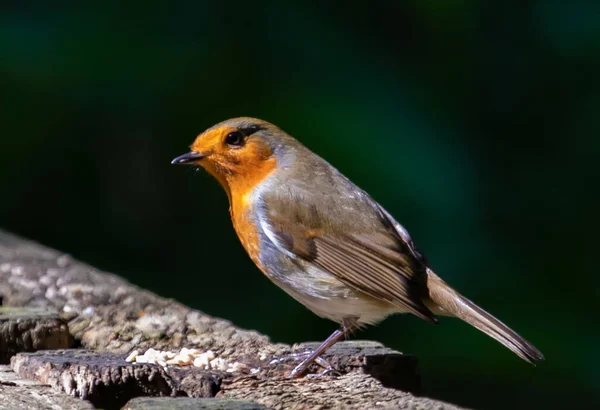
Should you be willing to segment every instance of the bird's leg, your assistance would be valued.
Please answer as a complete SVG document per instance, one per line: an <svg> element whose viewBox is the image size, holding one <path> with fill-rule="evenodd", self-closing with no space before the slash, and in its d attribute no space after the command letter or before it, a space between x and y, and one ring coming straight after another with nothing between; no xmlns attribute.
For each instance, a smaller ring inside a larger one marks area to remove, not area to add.
<svg viewBox="0 0 600 410"><path fill-rule="evenodd" d="M316 349L305 359L297 366L293 370L290 374L288 378L295 378L302 377L306 372L311 363L318 360L323 353L337 342L344 337L348 330L345 326L341 326L343 327L337 330L330 336ZM325 372L329 372L333 369L328 365L326 368ZM318 364L323 365L322 362Z"/></svg>

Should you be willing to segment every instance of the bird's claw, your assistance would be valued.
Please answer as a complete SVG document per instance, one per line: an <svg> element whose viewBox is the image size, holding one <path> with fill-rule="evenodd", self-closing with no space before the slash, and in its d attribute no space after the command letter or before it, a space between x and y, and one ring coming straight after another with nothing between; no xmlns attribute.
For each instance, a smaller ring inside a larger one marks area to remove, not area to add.
<svg viewBox="0 0 600 410"><path fill-rule="evenodd" d="M306 361L313 351L307 351L299 353L292 353L281 357L275 358L268 364L274 365L289 361L297 361L302 360L302 362L297 365L287 377L291 379L303 377L306 373L311 363L315 363L324 369L322 372L308 375L306 377L320 377L328 375L339 375L339 372L334 369L329 363L328 361L321 357L318 357L312 361L307 363Z"/></svg>
<svg viewBox="0 0 600 410"><path fill-rule="evenodd" d="M342 375L343 374L339 371L331 367L327 367L329 368L325 368L322 372L318 373L310 374L306 375L307 378L318 378L327 376L338 377Z"/></svg>

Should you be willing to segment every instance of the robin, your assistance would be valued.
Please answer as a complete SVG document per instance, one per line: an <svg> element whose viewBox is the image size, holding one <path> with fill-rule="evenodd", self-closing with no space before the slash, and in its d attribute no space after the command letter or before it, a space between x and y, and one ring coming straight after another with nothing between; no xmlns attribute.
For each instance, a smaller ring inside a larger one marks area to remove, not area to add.
<svg viewBox="0 0 600 410"><path fill-rule="evenodd" d="M408 232L384 208L331 165L278 127L263 120L244 117L227 120L215 125L199 135L191 146L191 151L174 159L172 164L189 164L203 167L218 180L227 193L233 226L250 258L269 279L317 315L338 323L340 327L292 371L290 377L300 377L306 373L310 364L335 343L360 327L374 324L395 313L410 313L432 323L438 323L436 315L458 317L495 339L526 361L532 363L543 358L542 353L514 331L452 288L430 269L426 260L416 247Z"/></svg>

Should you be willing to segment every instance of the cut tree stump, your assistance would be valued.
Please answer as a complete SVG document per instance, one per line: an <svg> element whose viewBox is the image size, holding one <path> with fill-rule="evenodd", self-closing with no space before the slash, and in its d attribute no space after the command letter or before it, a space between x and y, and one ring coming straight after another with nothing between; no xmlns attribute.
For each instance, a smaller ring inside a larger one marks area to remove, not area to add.
<svg viewBox="0 0 600 410"><path fill-rule="evenodd" d="M58 349L70 347L71 339L67 324L57 313L41 309L13 307L0 307L0 364L7 364L12 356L19 352L29 352L44 349Z"/></svg>
<svg viewBox="0 0 600 410"><path fill-rule="evenodd" d="M12 359L12 366L20 376L49 384L54 391L88 399L107 408L116 408L137 395L147 395L207 397L214 396L220 399L250 401L272 408L319 409L344 407L352 409L381 408L457 409L457 407L437 401L415 396L407 391L418 391L419 381L416 358L388 349L377 343L360 341L342 342L324 356L341 375L288 380L287 375L296 363L276 360L294 352L300 352L313 346L309 344L293 346L272 343L265 335L235 327L228 321L215 318L132 285L120 278L76 261L66 255L0 231L0 298L6 306L35 308L58 312L78 346L86 350L66 350L16 354ZM160 350L177 351L183 347L210 350L224 362L243 364L234 372L170 366L165 369L159 365L127 363L124 359L133 349L142 352L151 347ZM310 370L319 371L319 366L315 366Z"/></svg>
<svg viewBox="0 0 600 410"><path fill-rule="evenodd" d="M11 367L19 376L46 384L57 390L61 390L70 395L90 401L96 407L109 409L123 407L130 399L141 396L166 397L184 396L195 397L214 397L219 390L223 373L208 371L193 367L172 367L167 370L159 365L130 363L126 362L122 354L94 352L82 349L67 349L65 350L41 351L33 353L21 353L11 358Z"/></svg>
<svg viewBox="0 0 600 410"><path fill-rule="evenodd" d="M120 408L130 399L140 396L175 396L182 393L178 388L177 382L159 366L145 364L131 364L126 362L121 355L110 353L96 353L80 349L70 349L68 350L42 351L33 353L22 353L15 356L11 359L11 368L21 377L34 380L47 385L58 391L63 391L69 395L90 401L95 407L109 409Z"/></svg>
<svg viewBox="0 0 600 410"><path fill-rule="evenodd" d="M38 382L22 378L17 375L6 365L0 365L0 410L91 410L95 408L91 403L71 397Z"/></svg>

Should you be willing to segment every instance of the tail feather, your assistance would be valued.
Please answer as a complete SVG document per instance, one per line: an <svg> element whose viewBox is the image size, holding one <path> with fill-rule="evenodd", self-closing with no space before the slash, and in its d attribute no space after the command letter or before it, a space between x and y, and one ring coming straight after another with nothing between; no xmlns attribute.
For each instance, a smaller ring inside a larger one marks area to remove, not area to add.
<svg viewBox="0 0 600 410"><path fill-rule="evenodd" d="M468 323L496 340L512 351L526 361L532 364L537 360L545 359L541 352L530 343L507 326L471 301L461 295L447 284L432 271L428 269L428 275L427 284L429 292L429 297L434 304L431 308L434 312L443 315L449 315L457 317Z"/></svg>

